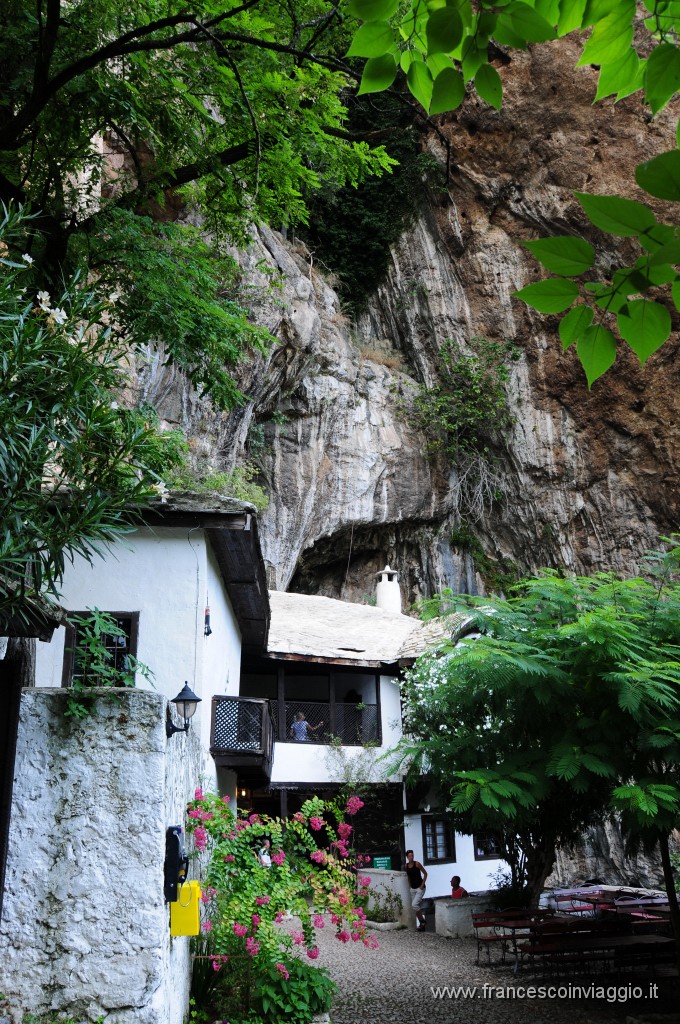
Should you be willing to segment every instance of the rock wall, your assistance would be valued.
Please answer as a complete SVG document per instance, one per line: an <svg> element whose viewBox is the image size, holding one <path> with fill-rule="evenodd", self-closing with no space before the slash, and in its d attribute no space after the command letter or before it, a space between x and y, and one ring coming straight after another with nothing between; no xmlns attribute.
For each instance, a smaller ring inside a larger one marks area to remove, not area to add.
<svg viewBox="0 0 680 1024"><path fill-rule="evenodd" d="M107 1024L181 1024L188 1009L190 970L189 938L169 938L168 908L163 899L163 870L166 826L183 822L184 809L199 768L198 742L194 736L165 738L165 697L140 690L120 691L115 704L109 690L84 722L63 717L67 691L42 688L23 691L17 751L5 894L0 934L1 986L12 1020L21 1020L24 1014L44 1015L65 1012L77 1019L106 1019Z"/></svg>
<svg viewBox="0 0 680 1024"><path fill-rule="evenodd" d="M390 272L359 323L350 323L306 246L263 227L240 258L254 316L271 330L278 345L242 369L241 385L251 401L231 415L216 415L158 360L141 369L142 396L155 401L168 421L181 423L190 431L196 463L225 469L245 460L257 463L272 502L259 521L272 586L357 600L374 591L374 574L388 561L399 569L406 601L446 585L469 593L489 588L489 565L527 569L555 563L583 572L604 568L634 571L643 552L676 526L678 509L678 349L676 336L641 368L624 345L614 368L589 391L574 352L561 352L555 318L532 313L511 294L541 273L520 242L551 233L579 233L595 242L602 265L631 253L626 239L616 255L587 223L572 191L612 192L642 199L632 177L636 163L674 144L672 111L651 121L636 97L592 105L597 73L591 68L574 69L578 48L565 39L497 60L506 93L500 113L469 96L460 110L437 120L450 149L450 169L424 184L420 214L391 255ZM427 440L400 409L398 398L417 382L431 383L436 377L438 349L452 337L464 353L478 336L512 341L522 350L507 389L516 424L495 444L497 499L478 518L461 520L460 481L454 468L426 454ZM442 163L447 154L434 133L422 142ZM486 573L474 546L463 538L472 531L486 556Z"/></svg>

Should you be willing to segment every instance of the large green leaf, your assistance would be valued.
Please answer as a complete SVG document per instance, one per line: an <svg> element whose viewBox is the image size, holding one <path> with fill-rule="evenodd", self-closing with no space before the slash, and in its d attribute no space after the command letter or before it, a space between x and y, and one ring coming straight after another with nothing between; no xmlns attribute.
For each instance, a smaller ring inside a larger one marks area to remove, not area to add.
<svg viewBox="0 0 680 1024"><path fill-rule="evenodd" d="M601 325L595 325L588 328L577 341L577 353L586 374L589 390L594 381L604 374L614 362L616 357L616 343L613 334Z"/></svg>
<svg viewBox="0 0 680 1024"><path fill-rule="evenodd" d="M455 109L461 104L465 95L465 85L461 74L455 68L446 68L438 74L434 81L432 96L429 112L432 115Z"/></svg>
<svg viewBox="0 0 680 1024"><path fill-rule="evenodd" d="M464 80L467 82L474 78L479 68L487 62L487 47L478 47L476 38L473 36L467 36L463 42L461 52L461 61Z"/></svg>
<svg viewBox="0 0 680 1024"><path fill-rule="evenodd" d="M428 49L428 54L449 53L457 47L462 40L463 32L463 23L457 10L452 7L446 7L432 12L427 22L426 34Z"/></svg>
<svg viewBox="0 0 680 1024"><path fill-rule="evenodd" d="M576 66L582 66L590 64L605 64L619 60L625 56L630 47L633 37L633 27L632 23L635 13L635 3L631 0L624 0L605 18L596 24Z"/></svg>
<svg viewBox="0 0 680 1024"><path fill-rule="evenodd" d="M635 177L638 185L650 194L658 198L674 201L680 201L680 150L676 149L661 154L637 166L635 172Z"/></svg>
<svg viewBox="0 0 680 1024"><path fill-rule="evenodd" d="M397 67L393 54L386 54L380 57L370 58L365 64L359 89L358 95L385 90L391 86L396 76Z"/></svg>
<svg viewBox="0 0 680 1024"><path fill-rule="evenodd" d="M543 313L557 313L562 312L571 306L578 294L578 286L572 281L559 278L550 278L529 285L515 293L515 297L521 299L531 307Z"/></svg>
<svg viewBox="0 0 680 1024"><path fill-rule="evenodd" d="M358 19L364 21L385 21L391 17L397 10L401 0L349 0L348 5L348 9L349 13Z"/></svg>
<svg viewBox="0 0 680 1024"><path fill-rule="evenodd" d="M582 239L569 236L560 236L523 243L529 249L538 261L549 270L554 273L571 276L580 275L592 267L595 256L595 252L592 246Z"/></svg>
<svg viewBox="0 0 680 1024"><path fill-rule="evenodd" d="M424 61L415 59L412 62L408 70L407 77L407 84L412 94L425 110L429 110L432 96L433 86L433 81L431 73Z"/></svg>
<svg viewBox="0 0 680 1024"><path fill-rule="evenodd" d="M395 36L391 27L383 21L371 21L363 24L357 31L347 52L347 56L366 57L379 57L395 48Z"/></svg>
<svg viewBox="0 0 680 1024"><path fill-rule="evenodd" d="M629 237L640 235L657 224L654 215L644 204L635 201L612 196L598 195L577 192L575 194L591 222L602 230L618 236Z"/></svg>
<svg viewBox="0 0 680 1024"><path fill-rule="evenodd" d="M578 305L569 311L560 321L559 330L562 346L565 350L580 337L591 324L593 319L593 311L588 305Z"/></svg>
<svg viewBox="0 0 680 1024"><path fill-rule="evenodd" d="M664 305L645 299L640 299L629 302L623 311L618 314L617 320L619 332L637 354L641 364L668 339L671 331L671 317Z"/></svg>
<svg viewBox="0 0 680 1024"><path fill-rule="evenodd" d="M500 109L502 102L502 83L497 71L490 64L483 64L476 73L474 80L475 88L479 96L487 102L497 110Z"/></svg>
<svg viewBox="0 0 680 1024"><path fill-rule="evenodd" d="M542 42L556 38L556 30L542 15L531 6L518 0L512 3L502 11L503 20L508 20L511 28L519 37L529 42Z"/></svg>
<svg viewBox="0 0 680 1024"><path fill-rule="evenodd" d="M657 114L680 88L680 51L674 44L663 42L655 48L648 59L645 71L645 94L653 112Z"/></svg>
<svg viewBox="0 0 680 1024"><path fill-rule="evenodd" d="M569 33L582 25L586 4L586 0L560 0L559 9L558 34L560 37Z"/></svg>
<svg viewBox="0 0 680 1024"><path fill-rule="evenodd" d="M598 86L595 99L598 100L611 95L617 94L617 101L642 88L644 76L645 62L641 61L635 50L630 48L620 59L602 66L600 72L598 80Z"/></svg>

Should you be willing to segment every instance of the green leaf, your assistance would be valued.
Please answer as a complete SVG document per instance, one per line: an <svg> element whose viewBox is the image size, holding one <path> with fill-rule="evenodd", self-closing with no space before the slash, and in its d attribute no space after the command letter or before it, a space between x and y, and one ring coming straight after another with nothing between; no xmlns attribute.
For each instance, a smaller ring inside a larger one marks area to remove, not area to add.
<svg viewBox="0 0 680 1024"><path fill-rule="evenodd" d="M479 96L497 110L500 109L502 102L502 85L500 77L495 69L488 64L483 64L475 74L474 82L475 88Z"/></svg>
<svg viewBox="0 0 680 1024"><path fill-rule="evenodd" d="M620 0L587 0L584 15L582 22L582 27L593 25L604 19L618 7Z"/></svg>
<svg viewBox="0 0 680 1024"><path fill-rule="evenodd" d="M639 237L639 241L642 248L651 253L655 253L662 247L670 244L674 242L676 237L675 231L672 227L665 225L657 225Z"/></svg>
<svg viewBox="0 0 680 1024"><path fill-rule="evenodd" d="M598 80L598 86L595 98L596 101L610 95L617 94L617 101L642 88L645 66L645 62L641 61L634 49L630 48L623 57L616 61L607 64L601 68Z"/></svg>
<svg viewBox="0 0 680 1024"><path fill-rule="evenodd" d="M462 103L465 95L465 85L461 74L455 68L446 68L438 74L434 81L432 96L429 112L432 115L455 109Z"/></svg>
<svg viewBox="0 0 680 1024"><path fill-rule="evenodd" d="M513 294L535 310L544 313L559 313L569 308L578 295L579 290L577 284L571 281L559 278L551 278L531 284Z"/></svg>
<svg viewBox="0 0 680 1024"><path fill-rule="evenodd" d="M532 253L540 263L553 273L571 276L575 276L583 273L591 268L594 262L595 252L592 246L582 239L569 236L557 236L523 243Z"/></svg>
<svg viewBox="0 0 680 1024"><path fill-rule="evenodd" d="M680 310L680 282L675 282L671 287L671 294L673 302L677 310Z"/></svg>
<svg viewBox="0 0 680 1024"><path fill-rule="evenodd" d="M393 54L386 54L380 57L370 58L365 64L359 89L358 95L374 92L380 92L390 87L396 77L397 67Z"/></svg>
<svg viewBox="0 0 680 1024"><path fill-rule="evenodd" d="M656 351L669 337L671 330L671 317L664 305L645 299L638 299L628 303L624 311L619 313L617 319L619 332L636 353L642 366L652 353Z"/></svg>
<svg viewBox="0 0 680 1024"><path fill-rule="evenodd" d="M400 64L402 71L406 74L408 71L411 64L414 59L417 59L413 51L408 50L401 52L400 59Z"/></svg>
<svg viewBox="0 0 680 1024"><path fill-rule="evenodd" d="M633 27L632 23L635 13L635 2L623 2L605 18L596 24L576 66L582 66L590 64L605 64L617 61L624 57L629 49L633 38Z"/></svg>
<svg viewBox="0 0 680 1024"><path fill-rule="evenodd" d="M462 40L463 32L463 24L457 9L450 7L446 7L435 11L428 18L426 29L426 34L428 49L428 54L449 53L457 47Z"/></svg>
<svg viewBox="0 0 680 1024"><path fill-rule="evenodd" d="M625 237L640 235L656 225L654 214L643 204L635 201L612 196L598 195L576 192L575 194L589 219L598 228L612 234Z"/></svg>
<svg viewBox="0 0 680 1024"><path fill-rule="evenodd" d="M400 0L349 0L348 7L349 13L359 20L368 22L381 20L385 21L391 17L397 10L399 6Z"/></svg>
<svg viewBox="0 0 680 1024"><path fill-rule="evenodd" d="M559 7L558 36L563 36L582 26L586 4L586 0L560 0Z"/></svg>
<svg viewBox="0 0 680 1024"><path fill-rule="evenodd" d="M502 15L503 19L508 19L512 30L521 38L529 42L540 42L555 39L557 34L553 26L540 14L534 8L520 1L513 4L504 9Z"/></svg>
<svg viewBox="0 0 680 1024"><path fill-rule="evenodd" d="M474 36L467 36L462 44L461 61L464 80L467 82L474 78L480 67L486 63L487 59L487 52L486 47L478 48L476 40Z"/></svg>
<svg viewBox="0 0 680 1024"><path fill-rule="evenodd" d="M680 239L676 239L669 244L663 246L657 250L649 257L648 264L650 268L662 264L680 265Z"/></svg>
<svg viewBox="0 0 680 1024"><path fill-rule="evenodd" d="M658 198L674 201L680 201L680 150L676 149L661 154L637 166L635 172L635 177L638 185L650 194Z"/></svg>
<svg viewBox="0 0 680 1024"><path fill-rule="evenodd" d="M560 9L559 0L536 0L534 5L537 12L551 25L557 25Z"/></svg>
<svg viewBox="0 0 680 1024"><path fill-rule="evenodd" d="M589 390L594 381L604 374L614 362L616 357L616 343L613 334L601 325L595 325L588 328L577 341L577 353L586 374Z"/></svg>
<svg viewBox="0 0 680 1024"><path fill-rule="evenodd" d="M454 67L451 57L445 54L435 54L426 58L426 63L434 80L444 69L449 69Z"/></svg>
<svg viewBox="0 0 680 1024"><path fill-rule="evenodd" d="M653 112L657 113L663 108L680 87L680 50L673 44L664 42L655 48L648 59L645 71L645 95Z"/></svg>
<svg viewBox="0 0 680 1024"><path fill-rule="evenodd" d="M528 46L527 42L523 39L513 30L511 20L500 13L493 35L494 39L500 44L522 50L526 50Z"/></svg>
<svg viewBox="0 0 680 1024"><path fill-rule="evenodd" d="M415 58L408 69L407 78L407 84L412 94L426 111L429 109L432 96L433 86L432 75L424 61Z"/></svg>
<svg viewBox="0 0 680 1024"><path fill-rule="evenodd" d="M578 305L568 312L562 319L559 326L559 332L563 349L565 350L580 337L591 324L593 319L593 311L589 306L583 305Z"/></svg>
<svg viewBox="0 0 680 1024"><path fill-rule="evenodd" d="M395 43L395 38L393 30L387 23L380 21L371 21L364 24L357 30L346 56L368 57L379 57L394 49Z"/></svg>

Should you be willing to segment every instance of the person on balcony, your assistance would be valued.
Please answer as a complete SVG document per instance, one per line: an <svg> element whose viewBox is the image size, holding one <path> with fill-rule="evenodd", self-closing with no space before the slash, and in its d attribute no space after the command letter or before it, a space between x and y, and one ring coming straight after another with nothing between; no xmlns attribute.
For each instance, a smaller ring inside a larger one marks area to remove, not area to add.
<svg viewBox="0 0 680 1024"><path fill-rule="evenodd" d="M324 722L319 722L316 726L312 726L306 719L303 711L298 711L292 724L290 730L290 734L293 739L298 742L305 742L309 740L308 732L314 732L323 726Z"/></svg>

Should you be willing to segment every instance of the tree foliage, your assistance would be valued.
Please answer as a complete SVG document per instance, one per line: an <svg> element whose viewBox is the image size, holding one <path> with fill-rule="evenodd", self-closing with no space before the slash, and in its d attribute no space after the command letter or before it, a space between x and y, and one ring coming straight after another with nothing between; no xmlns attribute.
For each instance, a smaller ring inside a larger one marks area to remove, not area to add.
<svg viewBox="0 0 680 1024"><path fill-rule="evenodd" d="M502 104L502 78L492 64L499 47L526 49L528 45L556 39L575 31L588 33L578 65L596 65L599 69L596 101L613 95L616 102L640 90L654 115L664 108L680 88L680 17L674 4L665 0L644 0L644 8L631 0L455 0L414 0L407 5L388 0L350 0L349 9L362 21L347 54L367 58L359 91L374 92L389 87L401 71L412 96L431 115L459 107L470 89L497 110ZM590 385L614 363L619 335L634 351L642 364L670 337L673 310L680 310L680 243L676 225L659 221L649 205L617 197L576 194L590 223L605 234L636 239L639 255L631 266L598 266L596 249L584 239L566 236L526 243L539 262L556 276L527 286L516 295L541 313L566 313L559 326L564 348L574 344ZM654 198L680 202L680 147L655 156L636 168L636 183Z"/></svg>
<svg viewBox="0 0 680 1024"><path fill-rule="evenodd" d="M78 267L105 277L122 294L121 321L132 344L163 340L166 355L190 371L194 384L225 407L240 397L228 371L249 347L263 343L264 332L252 329L230 293L234 273L224 273L223 240L246 237L250 225L259 219L277 225L306 219L306 197L324 181L340 185L392 166L383 150L346 135L341 92L348 82L348 66L335 59L347 40L337 6L324 0L302 0L283 4L269 0L198 0L188 6L175 0L101 3L96 0L12 0L0 18L0 200L28 205L38 214L31 254L47 288ZM201 240L188 222L198 216L205 234Z"/></svg>
<svg viewBox="0 0 680 1024"><path fill-rule="evenodd" d="M115 297L103 297L78 276L66 282L52 295L36 286L30 255L26 251L26 217L6 211L0 226L0 420L3 426L0 444L0 612L4 617L22 608L25 597L57 592L67 561L77 554L89 559L126 527L133 510L158 495L163 474L182 462L185 443L182 434L158 431L151 410L126 408L124 396L130 384L127 352L109 323L115 315Z"/></svg>
<svg viewBox="0 0 680 1024"><path fill-rule="evenodd" d="M620 579L611 573L565 579L548 569L521 583L507 601L468 598L480 636L443 647L419 660L407 676L405 730L408 735L398 755L414 774L426 768L439 780L451 807L471 831L504 829L521 840L529 882L536 897L553 862L555 845L572 839L587 824L615 811L621 813L629 830L641 838L664 839L680 819L680 583L676 577L680 548L649 563L656 574L650 578Z"/></svg>

